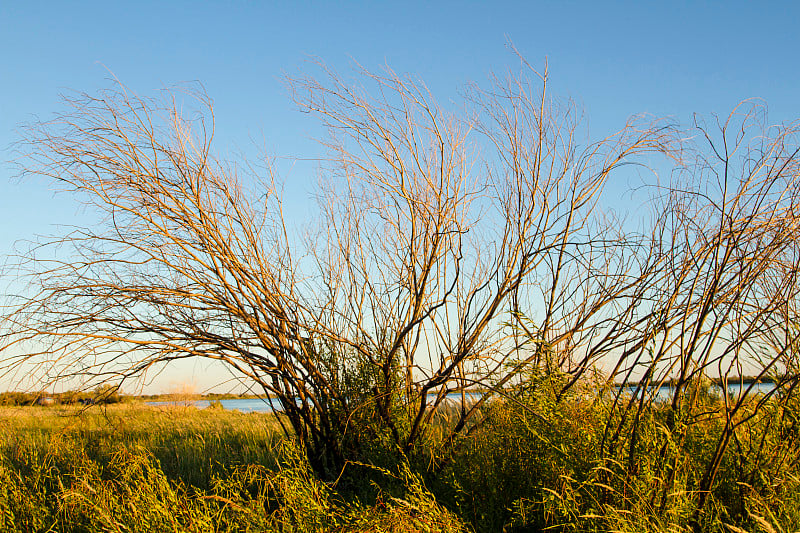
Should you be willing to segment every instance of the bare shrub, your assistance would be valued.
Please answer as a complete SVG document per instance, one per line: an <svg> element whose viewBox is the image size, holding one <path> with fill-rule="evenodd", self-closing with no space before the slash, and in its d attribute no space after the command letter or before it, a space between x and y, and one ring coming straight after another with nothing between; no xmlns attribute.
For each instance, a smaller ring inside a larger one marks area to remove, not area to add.
<svg viewBox="0 0 800 533"><path fill-rule="evenodd" d="M177 358L202 357L221 360L281 402L289 432L301 441L318 472L333 473L368 440L407 455L425 438L437 408L450 393L460 393L457 414L441 444L449 448L478 421L486 398L505 391L530 366L561 369L577 379L605 354L629 341L631 299L643 298L638 289L645 267L619 250L643 245L629 238L598 208L607 181L621 167L645 153L672 149L674 130L663 123L632 119L618 133L596 142L583 138L583 118L571 102L555 100L546 92L547 76L533 72L494 78L488 90L471 87L462 112L440 106L423 84L393 73L356 72L361 89L319 65L320 78L289 79L296 102L328 125L330 158L321 183L318 228L306 239L286 225L278 186L272 178L258 180L212 155L213 117L210 99L202 92L190 94L198 113L186 116L187 93L168 93L160 101L140 98L122 87L97 95L68 98L69 111L30 128L24 147L26 172L49 179L102 216L100 225L69 230L21 260L36 291L18 298L6 314L1 347L7 354L34 341L43 348L4 358L7 370L19 369L22 362L46 368L50 375L107 381L139 376ZM533 323L524 321L519 311L542 309Z"/></svg>

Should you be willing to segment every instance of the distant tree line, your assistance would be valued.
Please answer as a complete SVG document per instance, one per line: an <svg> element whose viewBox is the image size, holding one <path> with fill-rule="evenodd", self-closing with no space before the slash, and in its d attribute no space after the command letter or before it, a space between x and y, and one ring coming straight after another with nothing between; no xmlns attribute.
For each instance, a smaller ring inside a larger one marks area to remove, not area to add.
<svg viewBox="0 0 800 533"><path fill-rule="evenodd" d="M11 406L52 405L75 405L114 404L123 402L125 398L120 392L118 387L111 385L102 385L91 391L80 391L70 390L58 393L15 391L0 392L0 406Z"/></svg>

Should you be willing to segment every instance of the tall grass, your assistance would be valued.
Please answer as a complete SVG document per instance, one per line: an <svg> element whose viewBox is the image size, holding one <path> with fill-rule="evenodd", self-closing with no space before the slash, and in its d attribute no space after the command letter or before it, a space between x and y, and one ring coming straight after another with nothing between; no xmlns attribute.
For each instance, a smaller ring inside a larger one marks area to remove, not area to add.
<svg viewBox="0 0 800 533"><path fill-rule="evenodd" d="M708 396L689 419L657 403L642 412L636 439L622 439L616 454L601 446L605 426L619 419L613 405L593 390L576 388L567 398L558 398L545 386L507 400L497 400L484 408L485 423L473 431L448 458L438 455L435 436L414 456L391 462L381 446L367 452L362 463L350 463L336 482L324 483L315 477L303 453L279 433L275 415L179 407L156 409L131 404L79 411L62 407L3 408L0 417L0 531L128 532L149 531L477 531L627 531L787 532L800 530L800 411L794 400L772 400L757 408L754 400L741 411L743 421L724 459L707 503L698 515L696 487L724 420L720 397ZM445 412L439 423L449 423ZM631 447L637 460L630 463Z"/></svg>
<svg viewBox="0 0 800 533"><path fill-rule="evenodd" d="M420 478L407 469L394 474L403 494L390 494L375 485L369 503L341 498L333 486L315 479L304 456L289 441L279 439L273 415L187 408L156 409L122 406L77 415L74 410L31 407L0 410L2 430L0 457L0 531L17 532L128 532L397 531L461 531L466 527L425 489Z"/></svg>
<svg viewBox="0 0 800 533"><path fill-rule="evenodd" d="M605 427L620 417L612 403L597 394L597 388L576 389L570 398L558 398L544 386L530 395L520 395L513 401L496 402L489 408L487 422L460 450L443 476L454 490L441 492L440 499L453 509L477 531L519 531L652 532L743 531L788 532L800 530L800 423L797 403L776 398L758 407L759 397L752 398L738 415L741 425L737 428L733 445L727 451L706 504L698 511L698 484L726 421L721 397L707 396L693 412L674 414L666 404L654 403L641 412L635 439L629 425L614 453L601 446Z"/></svg>

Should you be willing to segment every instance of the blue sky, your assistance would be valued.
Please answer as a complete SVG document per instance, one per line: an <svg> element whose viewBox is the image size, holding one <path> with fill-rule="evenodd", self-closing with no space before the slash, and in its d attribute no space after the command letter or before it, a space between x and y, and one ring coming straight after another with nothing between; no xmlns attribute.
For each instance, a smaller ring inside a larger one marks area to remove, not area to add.
<svg viewBox="0 0 800 533"><path fill-rule="evenodd" d="M7 254L16 240L55 231L54 225L80 219L80 211L70 197L55 195L42 182L15 180L12 148L22 124L62 109L58 95L71 90L91 92L110 85L111 74L142 95L153 95L158 89L187 81L199 80L214 100L218 133L217 152L223 155L240 151L254 155L259 145L275 157L314 157L319 151L311 139L321 134L313 120L295 110L281 80L282 73L303 71L305 61L316 56L335 69L346 72L354 60L372 70L386 64L398 72L419 75L440 99L456 98L464 83L485 80L488 73L519 64L507 45L510 40L534 66L548 60L552 90L583 105L592 132L603 133L623 125L628 115L646 112L688 123L693 112L726 114L741 99L760 96L769 105L771 122L786 122L799 117L797 99L800 80L798 65L800 3L790 2L340 2L138 2L0 2L0 253ZM315 180L312 167L298 163L287 179L287 191L303 204ZM183 379L176 372L162 379L162 384Z"/></svg>

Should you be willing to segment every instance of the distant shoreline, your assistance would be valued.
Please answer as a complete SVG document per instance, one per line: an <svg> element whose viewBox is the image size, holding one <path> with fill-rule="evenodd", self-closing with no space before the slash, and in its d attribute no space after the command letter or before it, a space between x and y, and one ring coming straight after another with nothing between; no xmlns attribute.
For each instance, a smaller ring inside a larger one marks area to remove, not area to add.
<svg viewBox="0 0 800 533"><path fill-rule="evenodd" d="M776 378L768 376L759 377L757 376L737 376L735 377L728 377L725 381L721 378L706 378L711 385L720 386L726 381L728 385L739 384L749 385L754 383L769 384L774 384L777 382ZM639 381L631 381L633 382L621 383L615 383L614 386L619 387L625 386L628 387L638 387L641 382ZM674 387L677 382L674 378L663 382L660 386L665 387ZM653 386L655 383L651 382L649 386Z"/></svg>
<svg viewBox="0 0 800 533"><path fill-rule="evenodd" d="M246 400L269 399L273 399L273 396L269 395L219 393L197 394L174 394L164 393L166 394L144 395L132 395L131 398L139 400L150 401L175 401L176 399L185 400Z"/></svg>

